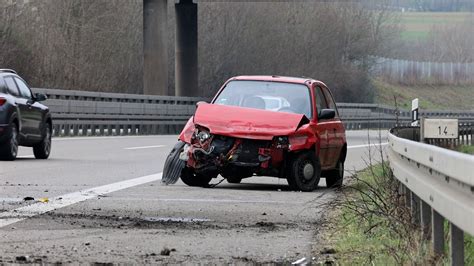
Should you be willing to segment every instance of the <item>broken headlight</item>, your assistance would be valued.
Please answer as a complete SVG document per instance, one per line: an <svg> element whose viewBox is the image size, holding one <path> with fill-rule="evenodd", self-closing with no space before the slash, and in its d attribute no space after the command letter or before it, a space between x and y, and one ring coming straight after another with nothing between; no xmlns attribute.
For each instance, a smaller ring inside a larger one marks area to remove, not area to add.
<svg viewBox="0 0 474 266"><path fill-rule="evenodd" d="M196 127L195 132L194 130L193 138L197 139L198 141L202 143L211 138L212 135L211 135L209 131L205 130L206 129Z"/></svg>

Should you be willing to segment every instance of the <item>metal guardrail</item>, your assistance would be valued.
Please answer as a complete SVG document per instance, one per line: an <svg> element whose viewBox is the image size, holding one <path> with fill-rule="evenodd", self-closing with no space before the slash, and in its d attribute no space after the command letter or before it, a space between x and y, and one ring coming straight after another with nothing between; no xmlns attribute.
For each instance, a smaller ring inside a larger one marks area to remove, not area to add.
<svg viewBox="0 0 474 266"><path fill-rule="evenodd" d="M194 114L196 102L210 100L206 98L186 97L160 96L110 93L49 89L33 89L33 91L46 94L49 98L44 102L51 110L54 122L53 132L55 136L113 135L175 134L179 132L190 117ZM408 125L411 121L410 112L406 110L397 110L392 107L374 104L344 103L337 103L339 112L347 130L374 128L388 128L398 125ZM466 122L474 121L474 112L464 112L428 111L427 114L439 116L463 116Z"/></svg>
<svg viewBox="0 0 474 266"><path fill-rule="evenodd" d="M194 112L196 102L208 99L204 98L161 96L127 94L109 93L47 89L33 89L33 91L46 94L49 98L44 102L50 108L54 123L53 132L55 136L118 135L175 134L179 132Z"/></svg>
<svg viewBox="0 0 474 266"><path fill-rule="evenodd" d="M406 201L411 208L416 222L420 223L426 232L431 231L431 236L435 253L442 254L444 250L444 219L449 220L451 233L451 257L453 265L464 265L464 232L474 236L474 156L419 142L419 128L395 128L390 131L388 153L390 165L394 175L401 182L401 191L406 197ZM464 136L472 143L472 134Z"/></svg>

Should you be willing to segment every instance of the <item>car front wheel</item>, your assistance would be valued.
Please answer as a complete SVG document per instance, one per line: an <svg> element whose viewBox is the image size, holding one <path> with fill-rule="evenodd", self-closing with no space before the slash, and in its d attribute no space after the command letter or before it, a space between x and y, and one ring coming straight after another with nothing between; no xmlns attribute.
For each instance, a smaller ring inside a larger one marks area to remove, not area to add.
<svg viewBox="0 0 474 266"><path fill-rule="evenodd" d="M186 185L196 187L207 187L209 186L209 182L212 180L213 176L206 176L198 174L195 173L194 170L188 167L186 167L182 170L181 175L181 179Z"/></svg>
<svg viewBox="0 0 474 266"><path fill-rule="evenodd" d="M312 191L317 188L318 184L320 180L321 168L320 164L319 159L313 152L309 151L310 152L304 152L297 155L296 156L291 163L287 180L290 187L293 190L308 192Z"/></svg>
<svg viewBox="0 0 474 266"><path fill-rule="evenodd" d="M51 137L52 139L51 125L46 123L45 127L42 141L39 143L33 146L33 152L36 159L46 159L49 157L51 150L51 142L52 144Z"/></svg>
<svg viewBox="0 0 474 266"><path fill-rule="evenodd" d="M12 161L16 159L18 152L18 131L17 126L15 123L11 123L9 128L8 131L8 137L6 142L0 145L0 158L4 160L7 160Z"/></svg>

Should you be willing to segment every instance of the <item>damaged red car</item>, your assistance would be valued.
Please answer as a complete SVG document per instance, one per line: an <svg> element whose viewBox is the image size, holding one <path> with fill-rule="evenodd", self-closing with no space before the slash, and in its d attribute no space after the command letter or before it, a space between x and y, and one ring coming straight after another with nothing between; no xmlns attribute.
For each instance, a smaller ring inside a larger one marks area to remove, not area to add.
<svg viewBox="0 0 474 266"><path fill-rule="evenodd" d="M312 191L317 188L321 177L325 177L328 188L342 186L347 146L344 127L339 117L335 102L328 88L323 82L311 79L273 76L240 76L232 78L225 83L214 98L211 103L198 103L195 115L190 118L180 135L179 140L168 156L164 168L162 182L166 184L176 183L179 178L187 185L207 187L212 179L220 175L230 183L240 183L242 179L257 176L269 176L286 179L291 189L301 191Z"/></svg>

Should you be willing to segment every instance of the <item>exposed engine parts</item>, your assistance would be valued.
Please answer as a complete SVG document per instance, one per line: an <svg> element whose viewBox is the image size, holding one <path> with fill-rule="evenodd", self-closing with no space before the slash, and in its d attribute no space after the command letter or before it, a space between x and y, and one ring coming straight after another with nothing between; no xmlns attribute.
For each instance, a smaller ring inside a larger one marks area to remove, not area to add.
<svg viewBox="0 0 474 266"><path fill-rule="evenodd" d="M281 160L284 152L289 146L288 137L277 137L272 141L243 139L210 134L205 128L197 127L191 139L191 144L187 144L179 156L180 160L186 161L186 166L194 169L198 173L204 175L215 175L220 174L226 177L243 178L252 176L254 172L262 172L262 169L272 169L271 160L273 156Z"/></svg>

